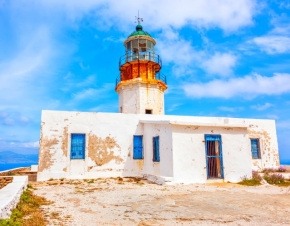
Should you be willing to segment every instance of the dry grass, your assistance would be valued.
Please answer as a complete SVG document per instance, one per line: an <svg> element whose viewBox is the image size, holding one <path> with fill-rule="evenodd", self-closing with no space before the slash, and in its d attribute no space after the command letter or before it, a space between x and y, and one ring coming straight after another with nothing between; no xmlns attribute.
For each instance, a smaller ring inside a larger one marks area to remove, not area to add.
<svg viewBox="0 0 290 226"><path fill-rule="evenodd" d="M257 171L252 171L252 178L248 178L245 176L243 177L241 182L240 182L237 184L249 186L254 186L261 185L262 178Z"/></svg>
<svg viewBox="0 0 290 226"><path fill-rule="evenodd" d="M290 179L284 178L285 177L281 174L277 173L267 173L264 175L264 179L270 184L280 186L290 186Z"/></svg>
<svg viewBox="0 0 290 226"><path fill-rule="evenodd" d="M40 208L41 205L48 205L53 203L42 197L33 194L31 190L27 189L28 190L24 191L20 198L20 200L16 207L12 211L12 213L9 219L0 220L0 226L21 226L44 226L48 223L47 222L44 217L43 213Z"/></svg>

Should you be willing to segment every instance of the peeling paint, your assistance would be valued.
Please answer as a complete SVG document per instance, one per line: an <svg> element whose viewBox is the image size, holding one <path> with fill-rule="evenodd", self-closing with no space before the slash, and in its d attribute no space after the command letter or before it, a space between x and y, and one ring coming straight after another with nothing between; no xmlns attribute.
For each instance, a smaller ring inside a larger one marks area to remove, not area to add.
<svg viewBox="0 0 290 226"><path fill-rule="evenodd" d="M53 146L59 143L57 139L55 138L49 139L46 137L41 137L40 141L40 145L39 162L38 171L41 172L46 169L47 169L53 164L52 157L53 154L49 152L52 147Z"/></svg>
<svg viewBox="0 0 290 226"><path fill-rule="evenodd" d="M256 138L260 139L260 149L261 157L264 167L270 167L279 166L279 162L277 166L277 162L276 157L278 155L278 151L276 149L272 149L271 146L272 146L271 141L271 137L269 133L267 131L263 130L257 130L249 129L247 131L250 139L251 138ZM250 125L251 128L258 127L255 125ZM269 166L269 162L270 163L272 163L272 166ZM265 165L265 163L268 163L268 164Z"/></svg>
<svg viewBox="0 0 290 226"><path fill-rule="evenodd" d="M62 140L62 144L61 148L63 152L63 154L66 158L68 154L68 128L66 127L64 127L63 132Z"/></svg>
<svg viewBox="0 0 290 226"><path fill-rule="evenodd" d="M234 129L230 127L226 127L223 129L228 130L232 130Z"/></svg>
<svg viewBox="0 0 290 226"><path fill-rule="evenodd" d="M139 171L143 169L144 162L143 158L142 160L135 160L136 163L138 167Z"/></svg>
<svg viewBox="0 0 290 226"><path fill-rule="evenodd" d="M116 148L120 154L121 150L120 146L116 143L115 139L110 137L106 137L105 139L100 138L95 135L89 134L88 145L88 156L99 166L101 166L108 163L113 160L118 164L119 164L124 161L123 160L120 156L116 156L115 153Z"/></svg>

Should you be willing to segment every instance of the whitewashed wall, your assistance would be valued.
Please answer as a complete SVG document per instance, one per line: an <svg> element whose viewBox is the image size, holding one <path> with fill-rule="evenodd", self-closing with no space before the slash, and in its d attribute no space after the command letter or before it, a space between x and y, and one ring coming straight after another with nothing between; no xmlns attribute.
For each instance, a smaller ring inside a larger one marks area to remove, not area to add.
<svg viewBox="0 0 290 226"><path fill-rule="evenodd" d="M146 164L144 168L142 173L147 174L166 177L173 177L173 171L172 164L173 166L172 151L172 132L171 125L165 124L154 124L148 123L144 125L144 160ZM152 140L154 136L159 136L159 144L160 158L160 162L153 162L153 140Z"/></svg>
<svg viewBox="0 0 290 226"><path fill-rule="evenodd" d="M146 84L141 82L136 79L125 83L118 89L119 103L119 112L122 107L122 113L140 114L144 114L146 109L152 109L153 114L164 114L164 93L158 85L159 84Z"/></svg>
<svg viewBox="0 0 290 226"><path fill-rule="evenodd" d="M173 156L174 162L173 166L174 170L174 182L193 183L205 183L207 180L206 155L205 150L205 134L216 134L221 135L222 143L222 149L224 173L224 181L237 182L241 180L241 177L246 176L251 177L251 172L252 174L250 143L247 134L246 128L229 128L194 126L185 126L173 125Z"/></svg>
<svg viewBox="0 0 290 226"><path fill-rule="evenodd" d="M261 159L253 159L252 162L254 171L255 170L260 170L266 168L276 168L280 166L280 161L278 147L278 143L277 138L275 121L273 120L260 120L248 119L248 125L249 123L248 130L249 138L258 138L260 141L260 149Z"/></svg>
<svg viewBox="0 0 290 226"><path fill-rule="evenodd" d="M100 177L121 176L126 173L130 172L135 173L135 166L129 160L132 155L132 147L133 135L141 133L142 129L139 123L138 116L123 114L72 112L43 111L42 115L41 138L40 143L38 180L46 180L52 178L93 178ZM86 133L86 145L85 160L70 160L70 133Z"/></svg>
<svg viewBox="0 0 290 226"><path fill-rule="evenodd" d="M250 176L251 170L260 167L270 167L279 165L279 161L275 122L271 120L238 119L226 118L154 115L107 113L47 111L42 111L42 117L41 134L39 156L38 180L47 180L51 178L88 178L130 176L140 176L147 174L163 177L174 177L174 181L179 183L200 183L206 181L206 172L205 153L204 134L222 134L223 149L224 173L225 181L237 182L242 176ZM71 133L86 133L86 145L85 160L70 160L70 137ZM144 160L133 160L133 135L143 135L144 153ZM250 138L259 138L261 143L261 152L262 158L258 160L251 160ZM153 156L153 148L152 139L155 135L160 137L160 162L155 164L152 160Z"/></svg>

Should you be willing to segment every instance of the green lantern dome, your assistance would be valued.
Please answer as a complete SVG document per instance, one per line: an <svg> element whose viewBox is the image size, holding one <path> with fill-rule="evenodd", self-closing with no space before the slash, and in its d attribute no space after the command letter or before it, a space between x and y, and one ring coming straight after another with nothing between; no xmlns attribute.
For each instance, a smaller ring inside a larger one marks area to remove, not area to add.
<svg viewBox="0 0 290 226"><path fill-rule="evenodd" d="M136 31L132 32L128 37L129 38L135 36L147 36L151 37L151 36L148 32L144 31L142 25L140 24L139 23L136 27Z"/></svg>

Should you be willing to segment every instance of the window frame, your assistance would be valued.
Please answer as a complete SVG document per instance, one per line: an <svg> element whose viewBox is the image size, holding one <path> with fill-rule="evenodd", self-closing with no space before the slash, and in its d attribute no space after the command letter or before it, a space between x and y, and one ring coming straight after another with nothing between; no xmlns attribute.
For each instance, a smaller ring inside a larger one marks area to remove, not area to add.
<svg viewBox="0 0 290 226"><path fill-rule="evenodd" d="M144 159L144 154L143 150L144 152L143 143L143 135L133 135L133 159L135 160L139 160ZM137 137L141 138L141 147L139 146L135 146L137 145L136 143L137 139L134 138ZM139 148L141 148L141 156L137 156L135 155L136 151L135 150Z"/></svg>
<svg viewBox="0 0 290 226"><path fill-rule="evenodd" d="M252 159L261 159L260 143L260 139L258 138L250 138L251 145L251 149ZM254 156L253 147L253 143L251 142L256 141L257 143L257 150L255 151L257 154L257 156Z"/></svg>
<svg viewBox="0 0 290 226"><path fill-rule="evenodd" d="M159 136L156 136L152 138L153 146L153 162L160 162L160 140Z"/></svg>
<svg viewBox="0 0 290 226"><path fill-rule="evenodd" d="M70 160L83 160L85 159L86 147L86 134L82 133L71 133L70 148ZM83 138L79 138L78 139L83 140L82 141L82 146L79 147L75 145L74 141L77 137L73 138L75 137L73 136L79 136ZM81 154L80 154L75 157L74 158L73 153L76 151L80 151L83 153ZM78 149L76 148L81 148L81 150L75 150L73 149Z"/></svg>

